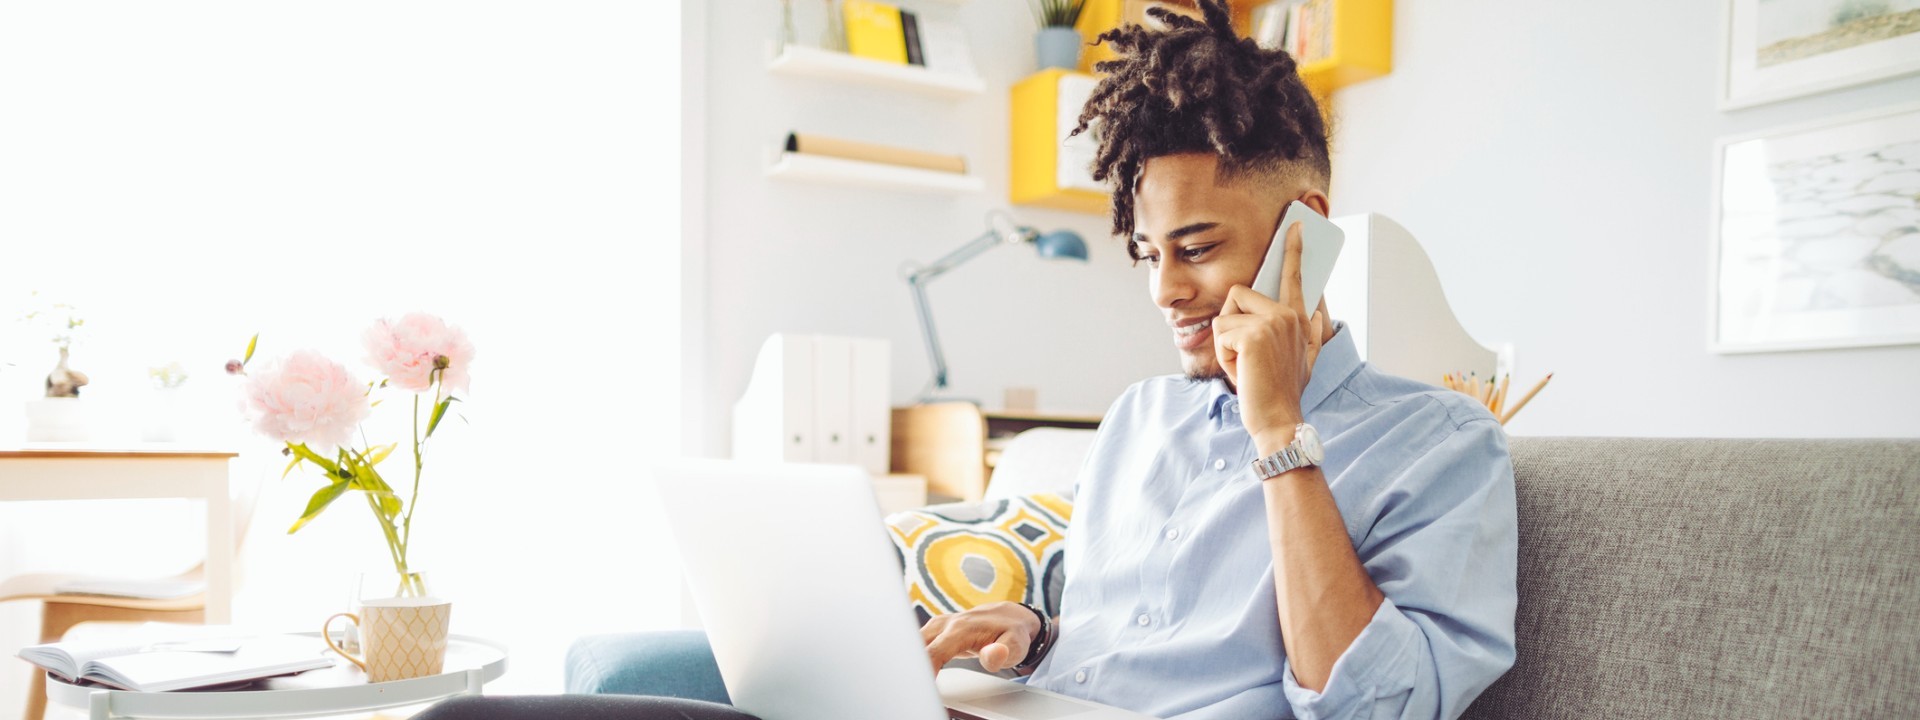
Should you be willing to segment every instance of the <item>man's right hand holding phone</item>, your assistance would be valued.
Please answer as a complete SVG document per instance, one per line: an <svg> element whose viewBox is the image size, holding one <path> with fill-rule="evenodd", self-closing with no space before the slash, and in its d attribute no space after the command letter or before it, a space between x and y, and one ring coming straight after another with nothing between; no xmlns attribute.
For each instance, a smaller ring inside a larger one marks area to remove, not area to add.
<svg viewBox="0 0 1920 720"><path fill-rule="evenodd" d="M1024 605L1011 602L997 602L979 606L962 612L936 616L922 627L921 631L935 674L953 658L977 658L987 672L997 672L1013 667L1025 659L1044 627L1037 614Z"/></svg>

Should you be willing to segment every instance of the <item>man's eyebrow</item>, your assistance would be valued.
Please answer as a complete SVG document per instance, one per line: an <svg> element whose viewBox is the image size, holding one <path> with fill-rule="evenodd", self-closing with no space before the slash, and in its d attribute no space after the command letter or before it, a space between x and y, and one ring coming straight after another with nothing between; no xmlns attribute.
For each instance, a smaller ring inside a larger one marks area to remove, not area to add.
<svg viewBox="0 0 1920 720"><path fill-rule="evenodd" d="M1170 242L1175 241L1187 236L1199 233L1218 227L1219 223L1215 222L1203 222L1192 224L1175 229L1166 234L1166 241ZM1132 242L1138 244L1148 244L1149 240L1144 234L1135 233L1132 238Z"/></svg>

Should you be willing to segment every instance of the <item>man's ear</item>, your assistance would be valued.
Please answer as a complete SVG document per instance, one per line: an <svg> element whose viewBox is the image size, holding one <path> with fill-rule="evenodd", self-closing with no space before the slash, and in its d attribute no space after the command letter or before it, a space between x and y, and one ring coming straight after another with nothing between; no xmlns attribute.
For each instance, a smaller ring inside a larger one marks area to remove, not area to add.
<svg viewBox="0 0 1920 720"><path fill-rule="evenodd" d="M1309 189L1299 200L1324 217L1330 218L1330 200L1324 192L1316 189Z"/></svg>

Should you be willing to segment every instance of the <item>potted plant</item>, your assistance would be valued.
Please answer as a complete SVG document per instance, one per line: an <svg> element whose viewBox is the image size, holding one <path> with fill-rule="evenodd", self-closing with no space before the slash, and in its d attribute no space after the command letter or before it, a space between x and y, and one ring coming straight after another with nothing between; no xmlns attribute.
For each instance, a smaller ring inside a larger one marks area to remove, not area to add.
<svg viewBox="0 0 1920 720"><path fill-rule="evenodd" d="M44 397L27 401L27 440L39 442L74 442L88 439L88 420L79 399L79 390L90 382L87 375L69 367L70 352L81 329L85 323L74 306L57 302L42 306L39 294L36 290L33 294L37 306L22 318L24 322L47 329L58 354L58 361L44 381Z"/></svg>
<svg viewBox="0 0 1920 720"><path fill-rule="evenodd" d="M1036 56L1041 69L1059 68L1073 70L1078 68L1080 52L1083 46L1081 33L1075 28L1087 0L1033 0L1033 7L1040 30L1036 38Z"/></svg>
<svg viewBox="0 0 1920 720"><path fill-rule="evenodd" d="M180 440L179 426L182 421L183 410L181 397L182 387L189 377L181 363L174 361L166 365L148 367L148 374L154 390L149 400L142 436L144 442L176 442Z"/></svg>

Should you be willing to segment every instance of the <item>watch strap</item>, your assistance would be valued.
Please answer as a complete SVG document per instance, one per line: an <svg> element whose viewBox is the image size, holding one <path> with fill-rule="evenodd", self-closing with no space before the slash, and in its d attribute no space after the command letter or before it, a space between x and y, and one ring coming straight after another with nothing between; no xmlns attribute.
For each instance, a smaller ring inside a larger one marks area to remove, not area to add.
<svg viewBox="0 0 1920 720"><path fill-rule="evenodd" d="M1295 447L1290 445L1270 455L1256 460L1253 464L1257 478L1263 480L1270 479L1305 465Z"/></svg>
<svg viewBox="0 0 1920 720"><path fill-rule="evenodd" d="M1050 650L1055 638L1054 624L1051 618L1042 610L1031 605L1021 604L1025 608L1034 613L1041 623L1041 627L1037 636L1030 644L1027 654L1013 669L1019 672L1027 672L1035 668Z"/></svg>

